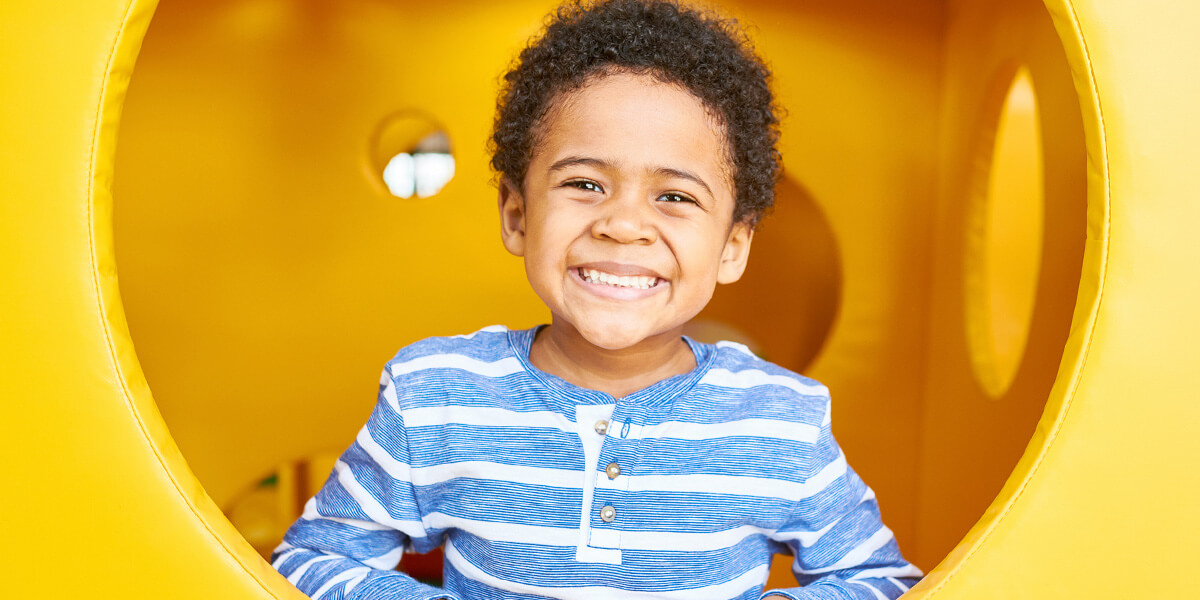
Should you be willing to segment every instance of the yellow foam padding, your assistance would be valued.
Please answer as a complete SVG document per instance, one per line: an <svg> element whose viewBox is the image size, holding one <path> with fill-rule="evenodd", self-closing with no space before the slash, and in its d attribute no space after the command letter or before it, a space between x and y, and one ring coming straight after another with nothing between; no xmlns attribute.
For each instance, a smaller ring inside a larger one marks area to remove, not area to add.
<svg viewBox="0 0 1200 600"><path fill-rule="evenodd" d="M4 130L0 182L0 280L4 295L0 333L3 368L0 395L5 404L0 426L6 475L1 502L5 543L0 555L8 581L7 597L55 597L210 598L299 597L237 534L191 474L158 413L135 356L118 294L112 230L113 158L124 93L154 4L149 2L81 2L66 6L8 2L0 8L0 20L5 23L0 49L4 61L0 129Z"/></svg>
<svg viewBox="0 0 1200 600"><path fill-rule="evenodd" d="M853 464L873 484L904 548L932 572L909 596L949 598L1189 597L1200 518L1193 509L1200 458L1196 388L1200 246L1192 240L1200 215L1191 170L1199 160L1200 6L1169 1L1046 0L1059 45L1049 52L1027 26L1043 8L1032 2L828 2L733 4L735 13L760 26L755 39L774 65L781 99L792 113L783 135L789 178L826 219L837 256L815 278L842 287L833 324L802 344L823 349L808 370L834 388L840 438ZM520 266L483 242L465 242L488 286L461 284L449 296L400 297L401 308L417 311L441 300L444 309L388 322L378 336L338 333L334 314L287 308L277 323L257 305L281 284L246 271L202 302L171 303L190 279L219 287L221 275L192 269L221 248L220 238L187 254L188 230L156 238L152 227L212 216L222 232L267 200L292 208L294 226L360 210L437 223L437 204L384 205L376 186L341 178L338 153L305 162L299 144L221 147L205 135L214 124L173 116L167 104L138 105L134 63L157 5L151 1L79 0L67 3L5 2L0 9L0 255L0 454L6 458L0 494L5 593L14 597L300 598L229 524L220 507L278 464L347 440L370 404L375 372L388 350L415 337L486 324L499 312L521 326L542 316L519 280ZM981 107L1007 59L1029 58L1035 87L1045 97L1043 131L1048 162L1045 255L1072 290L1059 302L1040 297L1054 285L1042 274L1026 356L1010 393L1023 414L1045 406L1030 440L1026 417L1009 415L1005 398L987 405L962 351L961 197ZM207 26L236 38L280 25L279 69L339 69L327 54L290 52L287 39L318 45L335 38L316 2L196 3L163 5L183 42ZM464 241L490 230L490 194L481 143L490 117L494 81L478 84L444 119L464 170L443 194L463 216ZM496 25L461 65L489 57L479 71L498 72L550 4L533 2L484 14L482 4L403 7L426 24L448 16ZM253 175L288 183L324 164L331 182L309 194L299 184L270 195L257 189L204 205L197 183L154 174L154 141L177 143L179 161L205 161L194 170L233 188ZM1055 88L1071 80L1085 149L1086 220L1062 241L1054 233L1069 230L1071 178L1057 178L1071 160L1069 110ZM283 89L268 103L234 114L246 127L279 125L277 141L304 130L274 116L339 106L336 92L314 105ZM204 94L186 87L204 72L173 69L169 54L146 55L146 96ZM343 278L377 272L340 254L306 293L319 298ZM256 222L247 238L270 240L241 247L243 261L273 260L270 229ZM384 99L347 127L365 143L377 120L400 107ZM410 285L386 283L386 299L364 299L364 314L376 315ZM326 374L287 361L333 347ZM128 196L128 227L114 237L114 188ZM799 361L785 336L765 336L764 351ZM988 445L1024 451L1016 465L988 455ZM432 75L442 87L478 79L452 72ZM747 301L773 291L767 276L743 293ZM327 214L314 210L340 189L346 202ZM452 254L416 270L463 263L465 254ZM336 359L360 339L368 347L343 364ZM1056 371L1049 391L1036 385L1038 369ZM374 253L343 232L355 259ZM1054 79L1053 52L1064 52L1065 78ZM767 245L788 256L787 231L773 233L780 239ZM1007 473L1007 483L980 516L994 484ZM129 252L120 262L129 290L117 290L118 253ZM1067 336L1064 347L1040 332L1057 327ZM343 39L382 40L368 27ZM1047 317L1064 303L1074 310L1069 319ZM358 147L355 165L369 163L369 148ZM195 354L185 354L183 344L208 339ZM367 13L345 23L384 22ZM121 121L129 89L128 131Z"/></svg>
<svg viewBox="0 0 1200 600"><path fill-rule="evenodd" d="M1200 413L1194 398L1200 319L1193 309L1200 283L1192 274L1200 262L1200 248L1189 231L1200 214L1188 166L1196 162L1200 122L1189 107L1200 97L1200 46L1192 32L1200 21L1200 6L1167 2L1134 5L1115 1L1047 2L1067 55L1082 111L1087 153L1087 230L1080 282L1070 333L1057 377L1034 436L1003 490L968 535L914 591L918 597L1004 598L1009 597L1181 597L1195 594L1190 584L1170 576L1143 578L1119 576L1102 565L1117 566L1122 573L1188 573L1196 556L1192 541L1200 530L1200 519L1188 499L1197 493L1196 480L1188 475L1200 465L1200 443L1190 432Z"/></svg>

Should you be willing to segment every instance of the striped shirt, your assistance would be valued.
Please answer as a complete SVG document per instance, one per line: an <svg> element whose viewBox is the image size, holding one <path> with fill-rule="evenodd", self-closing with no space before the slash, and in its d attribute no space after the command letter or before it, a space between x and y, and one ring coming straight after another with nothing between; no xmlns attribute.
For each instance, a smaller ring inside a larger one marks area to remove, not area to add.
<svg viewBox="0 0 1200 600"><path fill-rule="evenodd" d="M848 466L831 433L829 395L824 385L757 358L741 345L725 342L710 346L687 339L698 367L618 399L567 382L532 366L527 359L536 330L511 331L495 325L466 336L427 339L403 349L385 366L377 404L367 423L272 556L272 565L308 596L321 600L426 599L757 599L771 593L794 599L894 598L909 588L922 573L902 558L891 531L882 524L873 493ZM404 552L425 552L444 546L444 589L428 586L394 570ZM799 588L762 591L773 553L791 553Z"/></svg>

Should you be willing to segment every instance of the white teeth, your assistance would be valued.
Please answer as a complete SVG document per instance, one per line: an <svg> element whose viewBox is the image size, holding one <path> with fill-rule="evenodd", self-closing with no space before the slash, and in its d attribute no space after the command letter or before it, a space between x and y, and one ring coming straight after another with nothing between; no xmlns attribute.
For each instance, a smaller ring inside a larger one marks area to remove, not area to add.
<svg viewBox="0 0 1200 600"><path fill-rule="evenodd" d="M648 289L657 285L658 281L657 277L641 276L619 276L593 269L580 269L580 274L584 280L590 283L598 283L618 287Z"/></svg>

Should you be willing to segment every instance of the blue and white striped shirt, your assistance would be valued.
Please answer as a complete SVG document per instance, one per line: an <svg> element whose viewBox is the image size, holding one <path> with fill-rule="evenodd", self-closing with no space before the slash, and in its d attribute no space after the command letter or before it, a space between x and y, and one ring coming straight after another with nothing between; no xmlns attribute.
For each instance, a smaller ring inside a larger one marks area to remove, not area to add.
<svg viewBox="0 0 1200 600"><path fill-rule="evenodd" d="M511 331L496 325L466 336L426 339L401 350L385 367L377 406L364 427L272 557L273 565L303 592L319 600L572 598L577 599L760 599L772 553L791 553L799 587L767 592L795 599L895 598L922 574L903 559L890 530L882 524L873 492L851 471L831 434L829 395L824 385L757 358L739 344L707 345L688 340L698 367L621 398L572 385L529 364L528 355L536 330ZM418 582L394 570L404 551L425 552L444 545L444 591Z"/></svg>

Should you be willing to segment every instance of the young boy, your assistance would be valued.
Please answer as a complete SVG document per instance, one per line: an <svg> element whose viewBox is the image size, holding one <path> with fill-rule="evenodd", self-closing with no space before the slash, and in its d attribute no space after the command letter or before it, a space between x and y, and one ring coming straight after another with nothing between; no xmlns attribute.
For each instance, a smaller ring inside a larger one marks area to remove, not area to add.
<svg viewBox="0 0 1200 600"><path fill-rule="evenodd" d="M506 77L493 139L503 243L524 260L528 280L552 313L552 324L523 332L492 326L469 335L423 340L400 351L383 372L379 403L362 431L275 553L273 565L309 596L322 599L547 598L893 598L904 592L921 573L902 558L870 491L849 467L831 435L828 390L811 380L759 359L737 343L700 344L681 335L683 326L705 306L717 283L735 282L745 268L755 223L771 205L778 166L777 123L766 70L730 23L657 0L615 0L601 4L564 7ZM404 551L425 552L445 546L445 590L429 587L393 570ZM771 555L792 552L799 588L762 592Z"/></svg>

